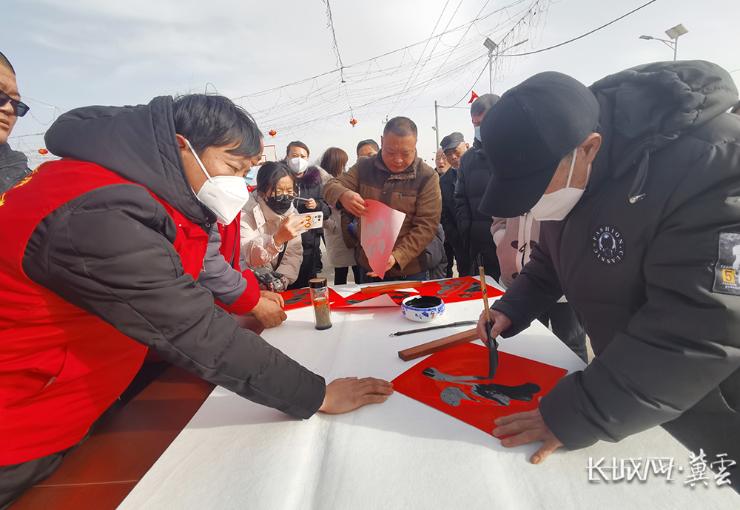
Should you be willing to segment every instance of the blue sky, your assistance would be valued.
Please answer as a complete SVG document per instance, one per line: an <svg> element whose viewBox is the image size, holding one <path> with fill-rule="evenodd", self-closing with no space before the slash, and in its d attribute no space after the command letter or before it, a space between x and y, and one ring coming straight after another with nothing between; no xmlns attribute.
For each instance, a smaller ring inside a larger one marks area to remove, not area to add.
<svg viewBox="0 0 740 510"><path fill-rule="evenodd" d="M534 18L523 15L535 0L376 0L372 2L332 1L332 11L339 52L346 67L344 85L337 73L256 96L241 97L334 69L337 62L322 0L249 1L133 0L122 2L107 0L12 0L4 2L4 23L1 50L11 59L17 71L20 89L33 114L19 120L10 143L39 158L35 152L43 144L41 137L25 135L44 132L56 114L74 107L92 104L135 104L149 101L153 96L209 90L228 95L253 112L264 133L275 128L279 135L266 138L281 154L287 141L298 138L307 142L316 158L327 146L342 146L352 157L357 140L379 137L386 116L407 115L416 121L420 129L419 154L429 161L435 150L434 99L447 106L458 101L482 71L486 52L481 43L488 34L498 42L519 18L527 21L504 39L504 47L528 38L527 42L510 52L529 51L554 44L589 30L641 4L644 0L572 0L542 1ZM673 58L670 50L659 42L638 40L640 34L663 36L663 30L682 22L690 31L680 39L679 59L709 59L727 68L736 80L740 77L739 34L740 2L731 0L659 0L625 20L565 47L527 57L502 59L496 69L494 91L500 93L538 71L553 70L568 73L588 84L606 75L642 63ZM440 110L440 135L458 130L473 138L465 101L461 108ZM409 50L359 64L353 64L430 37L435 34L508 6L486 19ZM474 90L480 94L488 90L488 74L485 70ZM359 122L354 129L349 123L352 113Z"/></svg>

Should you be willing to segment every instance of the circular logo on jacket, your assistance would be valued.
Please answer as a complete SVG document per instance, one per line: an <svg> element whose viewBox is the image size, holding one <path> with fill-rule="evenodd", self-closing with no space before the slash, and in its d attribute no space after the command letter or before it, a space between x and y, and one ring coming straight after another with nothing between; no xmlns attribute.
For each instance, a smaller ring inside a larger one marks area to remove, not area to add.
<svg viewBox="0 0 740 510"><path fill-rule="evenodd" d="M624 238L620 231L615 226L601 226L596 229L592 236L592 250L597 259L601 262L609 265L618 263L622 261L625 255Z"/></svg>

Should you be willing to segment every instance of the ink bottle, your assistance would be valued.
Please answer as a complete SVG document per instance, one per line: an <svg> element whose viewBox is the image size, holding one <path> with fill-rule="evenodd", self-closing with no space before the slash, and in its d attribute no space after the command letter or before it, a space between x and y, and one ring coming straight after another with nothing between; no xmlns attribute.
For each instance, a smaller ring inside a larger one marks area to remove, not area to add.
<svg viewBox="0 0 740 510"><path fill-rule="evenodd" d="M309 280L310 294L313 306L315 317L315 328L318 330L324 330L332 327L328 287L326 278L315 278Z"/></svg>

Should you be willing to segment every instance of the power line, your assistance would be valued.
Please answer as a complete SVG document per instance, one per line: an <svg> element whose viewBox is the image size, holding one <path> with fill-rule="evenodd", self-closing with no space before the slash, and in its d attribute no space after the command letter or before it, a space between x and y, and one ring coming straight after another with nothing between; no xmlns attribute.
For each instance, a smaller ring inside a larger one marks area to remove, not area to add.
<svg viewBox="0 0 740 510"><path fill-rule="evenodd" d="M505 54L497 55L500 57L515 57L526 56L540 53L554 49L581 39L615 23L644 8L656 2L658 0L651 0L634 9L602 25L580 35L557 44L551 46L528 52L513 54Z"/></svg>
<svg viewBox="0 0 740 510"><path fill-rule="evenodd" d="M429 56L424 62L420 68L419 72L421 72L429 61L434 53L442 38L438 38L435 43ZM457 13L463 2L463 0L460 1L450 17L444 30L446 31ZM451 55L451 51L447 56ZM452 52L456 51L453 48Z"/></svg>
<svg viewBox="0 0 740 510"><path fill-rule="evenodd" d="M344 75L344 66L337 40L330 3L330 0L324 0L326 8L327 23L331 33L333 45L333 49L335 53L339 67L340 77L340 89L343 89L351 115L353 110L347 89L347 84Z"/></svg>
<svg viewBox="0 0 740 510"><path fill-rule="evenodd" d="M486 61L480 72L470 87L457 102L450 106L446 106L438 105L438 108L442 108L447 109L456 108L459 103L464 100L473 89L485 71L488 66L488 61Z"/></svg>
<svg viewBox="0 0 740 510"><path fill-rule="evenodd" d="M364 83L365 87L354 85L351 90L347 87L347 92L352 102L362 101L366 97L377 97L379 91L404 87L409 90L409 75L415 73L418 81L424 73L425 79L432 76L426 69L420 70L403 62L409 51L404 51L400 62L389 67L372 69L379 64L377 60L370 60L365 70L361 73L345 72L345 80L348 84L352 82ZM261 121L267 123L279 122L287 124L289 119L301 120L302 115L310 114L319 107L309 103L321 101L323 112L340 96L331 90L327 91L326 87L333 87L333 84L324 85L315 90L313 89L317 80L313 80L312 89L300 97L273 102L269 107L257 109L251 106L247 107L255 117L261 117ZM433 74L440 74L454 53L459 62L463 62L479 56L478 42L469 41L464 44L459 39L457 44L449 50L429 55L424 63L428 66L434 60L444 61ZM488 33L504 26L509 29L509 21L519 17L525 12L531 10L531 4L527 9L510 16L504 21L498 22L496 26L488 29ZM395 76L405 76L398 80L368 87L369 83ZM438 86L455 76L451 76L445 80L425 80L426 85L433 83ZM292 111L279 113L277 117L270 115L277 108ZM461 47L471 50L464 55L457 57L458 52ZM417 97L424 89L415 88L413 96ZM523 2L514 2L499 10L504 10ZM484 18L481 14L486 4L475 18ZM420 62L415 57L413 62ZM326 94L332 94L327 99ZM299 111L293 111L297 107Z"/></svg>
<svg viewBox="0 0 740 510"><path fill-rule="evenodd" d="M430 40L443 37L443 36L467 27L468 25L477 23L516 5L522 4L525 0L514 0L513 2L462 24L428 38L366 59L344 66L344 70L354 67L407 50L425 43ZM302 84L340 71L340 68L335 68L312 76L266 89L233 98L235 100L258 96L296 85Z"/></svg>
<svg viewBox="0 0 740 510"><path fill-rule="evenodd" d="M536 14L536 10L540 5L540 1L536 0L508 31L499 39L499 45L503 44L507 37L513 34L520 25L526 22L530 14L533 18ZM473 89L480 79L485 71L486 67L491 64L487 62L481 70L476 78L469 88L457 102L450 106L438 106L446 109L458 107L456 106L464 100ZM498 53L495 58L498 59Z"/></svg>
<svg viewBox="0 0 740 510"><path fill-rule="evenodd" d="M344 83L344 78L343 74L344 66L339 48L337 41L331 8L329 0L323 0L326 6L327 25L330 30L332 38L333 44L333 49L335 53L339 67L340 74L342 83Z"/></svg>
<svg viewBox="0 0 740 510"><path fill-rule="evenodd" d="M293 129L307 125L317 121L326 119L344 114L345 114L350 110L343 110L334 113L314 118L295 124L291 126ZM442 76L451 74L483 59L486 58L486 55L482 55L470 61L464 63L445 72ZM363 108L387 99L393 98L403 92L396 92L365 103L356 108ZM441 78L441 76L437 77L433 77L426 81L412 86L409 90L424 86L429 82Z"/></svg>
<svg viewBox="0 0 740 510"><path fill-rule="evenodd" d="M583 38L611 25L644 8L651 4L656 2L658 0L650 0L650 1L604 24L576 37L569 39L558 44L532 51L516 54L500 54L496 57L508 57L523 56L541 53L553 49L560 47ZM485 65L476 79L460 100L459 100L451 106L438 106L441 108L449 108L456 107L462 100L466 98L480 78L485 70Z"/></svg>
<svg viewBox="0 0 740 510"><path fill-rule="evenodd" d="M423 49L422 50L417 61L414 65L410 74L407 80L402 89L402 92L406 90L408 86L411 82L414 77L416 69L419 68L419 65L425 53L429 43L435 32L446 10L450 0L446 0L442 10L439 15L430 34L430 38L427 39ZM395 107L397 100L395 100L391 109Z"/></svg>

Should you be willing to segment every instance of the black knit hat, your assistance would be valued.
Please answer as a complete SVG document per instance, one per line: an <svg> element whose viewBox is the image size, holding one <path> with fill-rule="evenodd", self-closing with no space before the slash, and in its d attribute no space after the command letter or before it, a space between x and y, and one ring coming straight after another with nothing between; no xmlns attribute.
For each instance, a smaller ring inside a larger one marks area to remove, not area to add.
<svg viewBox="0 0 740 510"><path fill-rule="evenodd" d="M486 115L481 125L482 146L491 167L491 177L479 209L485 215L508 218L518 216L530 210L544 194L561 160L585 140L588 135L596 130L599 117L599 106L595 97L587 87L569 76L555 72L545 72L533 76L506 92Z"/></svg>

